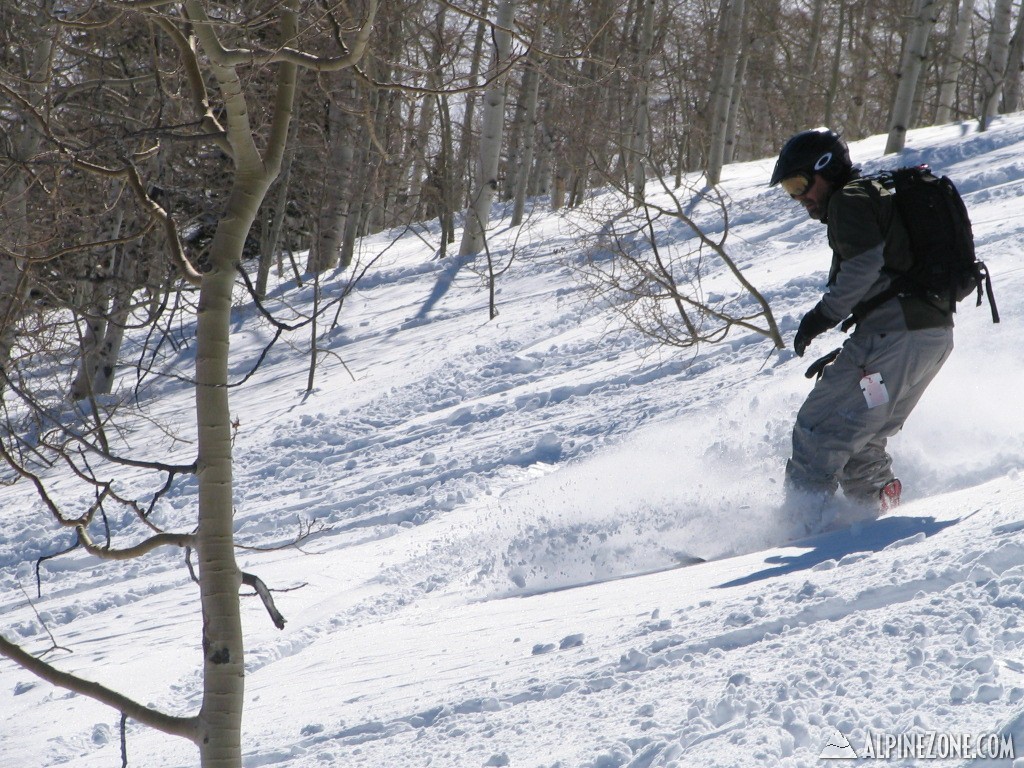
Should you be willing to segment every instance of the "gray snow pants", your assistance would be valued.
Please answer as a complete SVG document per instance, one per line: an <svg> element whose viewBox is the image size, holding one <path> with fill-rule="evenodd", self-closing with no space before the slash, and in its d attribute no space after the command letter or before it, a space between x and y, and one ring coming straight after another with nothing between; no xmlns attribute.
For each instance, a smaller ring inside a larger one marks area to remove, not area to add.
<svg viewBox="0 0 1024 768"><path fill-rule="evenodd" d="M792 441L792 457L786 467L787 485L795 491L831 496L841 484L846 497L874 502L880 489L893 478L891 458L886 451L887 439L898 432L953 348L953 328L934 328L924 330L866 334L855 333L846 341L840 354L825 370L798 413ZM861 387L863 376L880 373L888 396L888 402L871 408Z"/></svg>

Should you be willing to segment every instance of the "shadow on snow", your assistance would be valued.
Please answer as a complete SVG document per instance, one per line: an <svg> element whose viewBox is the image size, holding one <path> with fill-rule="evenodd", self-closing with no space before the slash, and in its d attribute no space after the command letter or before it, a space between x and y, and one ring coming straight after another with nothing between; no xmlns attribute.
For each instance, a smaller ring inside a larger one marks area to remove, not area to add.
<svg viewBox="0 0 1024 768"><path fill-rule="evenodd" d="M764 562L773 566L722 584L718 588L742 586L792 573L811 569L830 560L838 560L857 553L879 552L897 542L923 535L928 538L951 526L960 522L961 518L939 521L930 517L887 517L870 523L835 531L809 538L791 546L810 547L809 551L799 555L776 555L766 558Z"/></svg>

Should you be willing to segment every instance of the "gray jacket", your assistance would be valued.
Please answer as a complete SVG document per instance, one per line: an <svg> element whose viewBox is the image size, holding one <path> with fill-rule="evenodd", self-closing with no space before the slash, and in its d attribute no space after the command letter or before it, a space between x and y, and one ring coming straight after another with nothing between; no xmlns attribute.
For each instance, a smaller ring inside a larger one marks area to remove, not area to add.
<svg viewBox="0 0 1024 768"><path fill-rule="evenodd" d="M896 274L907 269L912 261L908 234L895 209L891 193L875 180L855 179L830 195L825 220L828 228L828 241L834 252L827 288L820 303L821 310L830 319L840 322L850 316L857 305L889 288ZM918 296L900 296L887 301L872 311L857 324L859 333L878 333L953 326L952 316L939 302Z"/></svg>

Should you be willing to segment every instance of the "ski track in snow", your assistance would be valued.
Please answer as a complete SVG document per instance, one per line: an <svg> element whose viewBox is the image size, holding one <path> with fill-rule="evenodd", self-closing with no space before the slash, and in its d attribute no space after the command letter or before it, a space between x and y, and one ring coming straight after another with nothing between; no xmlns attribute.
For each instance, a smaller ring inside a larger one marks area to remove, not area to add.
<svg viewBox="0 0 1024 768"><path fill-rule="evenodd" d="M835 331L816 341L805 362L754 334L733 334L722 344L681 351L652 348L588 295L576 278L588 245L579 240L582 212L553 216L537 207L522 233L497 226L491 253L513 267L498 279L498 318L488 323L482 263L430 260L422 238L383 232L365 246L389 250L343 304L336 327L324 326L314 391L304 394L309 339L284 337L232 400L239 425L236 449L236 528L240 543L281 548L306 524L315 526L299 548L239 552L240 565L270 583L289 622L283 633L272 628L256 598L243 600L247 653L246 766L586 766L812 766L836 729L856 748L873 732L998 732L1024 738L1024 530L1019 472L1024 460L1024 414L1015 406L1022 370L1020 316L1024 117L1010 117L983 135L955 125L913 132L899 164L926 162L955 179L971 209L979 253L994 274L1003 324L965 303L958 316L957 351L894 446L908 501L894 517L787 546L779 483L793 417L809 386L801 370L843 338ZM21 485L0 488L9 520L0 535L0 592L5 636L38 652L50 644L34 611L69 653L53 654L58 664L173 712L194 712L201 700L196 596L178 552L110 566L73 552L40 565L42 596L35 595L35 560L69 545ZM829 265L823 230L764 184L771 160L728 166L724 186L731 203L727 248L769 301L787 341L820 292ZM12 766L108 766L121 760L116 712L52 687L5 663L0 669L1 749ZM193 747L128 723L130 765L194 766ZM272 334L240 296L231 376L245 377ZM125 437L146 453L190 462L192 426L185 421L172 441L141 419ZM188 396L172 378L154 377L139 389L154 420L191 410ZM193 524L195 483L183 478L153 512L156 520L176 531ZM159 362L168 371L193 355L186 323ZM882 168L883 136L853 145L866 170ZM107 521L123 545L145 536L145 529L126 514ZM708 295L734 296L732 280L723 270L703 280ZM301 308L312 293L281 286L270 299ZM712 234L722 229L712 207L697 205L692 214ZM341 294L348 276L335 274L322 283L324 301ZM54 493L67 503L79 499L74 485L54 477Z"/></svg>

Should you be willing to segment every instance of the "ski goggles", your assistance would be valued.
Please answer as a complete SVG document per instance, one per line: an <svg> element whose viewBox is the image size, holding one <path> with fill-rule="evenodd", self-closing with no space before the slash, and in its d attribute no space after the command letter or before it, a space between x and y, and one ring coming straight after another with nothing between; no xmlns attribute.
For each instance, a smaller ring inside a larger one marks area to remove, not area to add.
<svg viewBox="0 0 1024 768"><path fill-rule="evenodd" d="M813 183L813 177L804 171L799 173L785 178L780 181L780 185L787 194L794 198L800 197L806 193Z"/></svg>

